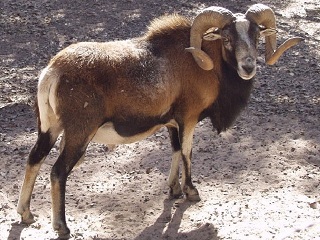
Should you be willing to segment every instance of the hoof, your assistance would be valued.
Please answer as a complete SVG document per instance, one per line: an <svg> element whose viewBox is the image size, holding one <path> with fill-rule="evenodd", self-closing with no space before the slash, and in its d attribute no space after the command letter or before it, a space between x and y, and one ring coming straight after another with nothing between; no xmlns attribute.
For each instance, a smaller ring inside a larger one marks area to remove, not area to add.
<svg viewBox="0 0 320 240"><path fill-rule="evenodd" d="M34 215L29 211L27 211L21 214L21 223L29 225L35 222Z"/></svg>
<svg viewBox="0 0 320 240"><path fill-rule="evenodd" d="M201 199L199 195L197 194L198 195L194 195L186 194L187 201L188 200L193 202L197 202L201 201Z"/></svg>
<svg viewBox="0 0 320 240"><path fill-rule="evenodd" d="M197 202L201 200L197 189L193 187L184 187L184 190L187 200L194 202Z"/></svg>
<svg viewBox="0 0 320 240"><path fill-rule="evenodd" d="M181 189L180 184L177 188L176 186L176 189L175 189L171 187L170 188L169 196L169 200L182 198L183 197L183 193Z"/></svg>
<svg viewBox="0 0 320 240"><path fill-rule="evenodd" d="M169 200L178 199L184 198L183 197L182 191L180 194L172 194L171 191L168 197Z"/></svg>
<svg viewBox="0 0 320 240"><path fill-rule="evenodd" d="M62 233L58 232L59 239L68 239L72 236L70 236L70 232L68 233Z"/></svg>
<svg viewBox="0 0 320 240"><path fill-rule="evenodd" d="M69 239L70 237L70 231L68 227L64 225L60 224L55 225L53 226L54 230L58 233L59 239Z"/></svg>

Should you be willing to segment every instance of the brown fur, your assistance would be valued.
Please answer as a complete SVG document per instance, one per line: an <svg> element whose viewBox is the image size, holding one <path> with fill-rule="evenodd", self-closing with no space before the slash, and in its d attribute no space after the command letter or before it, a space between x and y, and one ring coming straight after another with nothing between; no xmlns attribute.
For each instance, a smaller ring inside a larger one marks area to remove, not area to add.
<svg viewBox="0 0 320 240"><path fill-rule="evenodd" d="M218 80L215 71L209 72L202 71L195 64L190 54L183 50L188 46L190 23L187 19L177 15L159 19L152 22L146 34L141 38L135 39L129 42L125 41L102 43L81 43L73 45L63 50L50 62L49 66L58 69L62 74L57 92L59 101L59 113L63 123L74 122L69 116L77 118L86 113L90 116L99 116L100 124L106 119L114 117L124 118L131 115L150 116L158 116L169 110L173 104L185 111L186 118L192 115L198 115L204 109L212 104L218 93ZM155 59L153 52L161 52L160 59ZM88 103L88 108L83 108L84 103ZM145 76L151 79L141 79ZM71 88L73 88L72 94L69 94ZM218 62L215 67L219 68ZM183 30L181 34L178 30ZM94 104L95 108L91 108Z"/></svg>

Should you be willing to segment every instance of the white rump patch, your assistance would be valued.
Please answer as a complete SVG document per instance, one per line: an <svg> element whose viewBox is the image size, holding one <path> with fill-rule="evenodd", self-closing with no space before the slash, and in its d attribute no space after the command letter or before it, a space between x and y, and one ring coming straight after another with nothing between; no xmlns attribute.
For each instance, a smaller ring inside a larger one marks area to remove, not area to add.
<svg viewBox="0 0 320 240"><path fill-rule="evenodd" d="M59 78L58 74L54 70L47 66L41 73L39 78L37 98L38 102L40 122L41 122L41 132L47 132L50 127L53 130L59 126L58 122L59 120L56 114L56 89Z"/></svg>

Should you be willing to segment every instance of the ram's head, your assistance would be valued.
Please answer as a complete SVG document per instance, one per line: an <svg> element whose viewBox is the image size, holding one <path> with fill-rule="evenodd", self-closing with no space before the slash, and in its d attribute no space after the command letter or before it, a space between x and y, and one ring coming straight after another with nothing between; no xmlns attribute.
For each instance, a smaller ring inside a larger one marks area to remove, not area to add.
<svg viewBox="0 0 320 240"><path fill-rule="evenodd" d="M212 70L214 62L209 55L201 49L202 40L213 41L221 40L222 47L222 55L224 60L236 69L240 77L246 80L250 79L255 75L256 71L257 46L259 37L265 37L265 59L267 64L273 65L286 50L300 42L302 38L297 37L289 39L277 48L276 33L277 33L275 15L271 8L262 4L255 4L249 8L245 14L234 14L230 11L224 8L218 7L210 7L203 10L195 19L192 25L190 36L190 47L185 50L191 52L195 60L200 67L205 70Z"/></svg>

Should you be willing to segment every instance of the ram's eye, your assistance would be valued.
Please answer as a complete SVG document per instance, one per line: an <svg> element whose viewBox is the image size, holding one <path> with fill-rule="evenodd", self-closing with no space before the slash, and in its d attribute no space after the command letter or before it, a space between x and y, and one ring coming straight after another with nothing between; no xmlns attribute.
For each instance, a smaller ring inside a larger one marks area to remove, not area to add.
<svg viewBox="0 0 320 240"><path fill-rule="evenodd" d="M224 37L223 40L224 43L229 43L230 41L231 40L227 37Z"/></svg>
<svg viewBox="0 0 320 240"><path fill-rule="evenodd" d="M230 47L231 39L228 37L223 37L222 39L223 43L226 47Z"/></svg>

